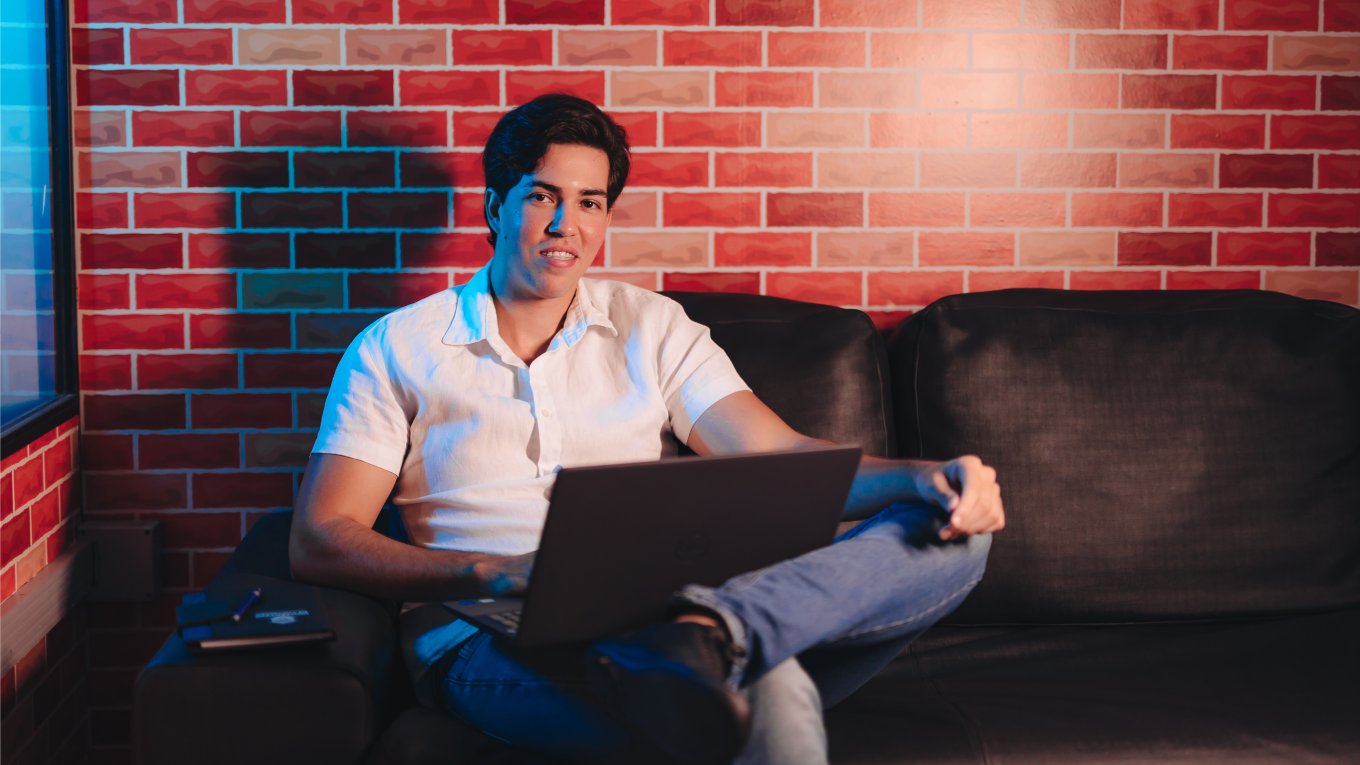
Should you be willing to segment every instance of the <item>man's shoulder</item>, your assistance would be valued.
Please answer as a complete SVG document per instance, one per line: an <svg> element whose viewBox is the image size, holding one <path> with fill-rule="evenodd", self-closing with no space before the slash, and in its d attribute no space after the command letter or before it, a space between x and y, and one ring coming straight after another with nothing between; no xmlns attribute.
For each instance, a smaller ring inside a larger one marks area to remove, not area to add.
<svg viewBox="0 0 1360 765"><path fill-rule="evenodd" d="M589 293L592 304L616 324L632 324L651 319L667 321L680 306L677 302L652 290L618 280L595 278L584 278L580 283Z"/></svg>
<svg viewBox="0 0 1360 765"><path fill-rule="evenodd" d="M415 302L394 310L378 318L360 333L360 339L367 338L382 341L392 338L400 338L407 343L439 343L457 308L458 297L462 284L433 294Z"/></svg>

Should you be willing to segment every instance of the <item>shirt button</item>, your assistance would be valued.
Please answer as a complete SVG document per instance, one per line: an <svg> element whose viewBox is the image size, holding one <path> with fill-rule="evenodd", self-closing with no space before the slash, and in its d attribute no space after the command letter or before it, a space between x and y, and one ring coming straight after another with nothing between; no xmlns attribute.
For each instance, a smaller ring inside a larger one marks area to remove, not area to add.
<svg viewBox="0 0 1360 765"><path fill-rule="evenodd" d="M544 409L542 412L542 416L548 418L552 417L552 411L549 409Z"/></svg>

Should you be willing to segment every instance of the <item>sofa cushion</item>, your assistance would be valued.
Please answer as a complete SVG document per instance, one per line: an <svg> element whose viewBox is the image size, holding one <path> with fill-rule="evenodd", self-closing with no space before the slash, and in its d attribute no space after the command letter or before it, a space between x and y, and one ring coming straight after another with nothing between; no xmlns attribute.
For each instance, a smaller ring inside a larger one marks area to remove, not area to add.
<svg viewBox="0 0 1360 765"><path fill-rule="evenodd" d="M946 297L914 316L890 341L902 450L934 459L975 452L997 468L1008 513L1008 527L995 541L986 578L953 619L965 623L1074 623L1226 618L1340 608L1360 604L1360 311L1341 305L1256 291L1083 293L1046 290L1011 290Z"/></svg>
<svg viewBox="0 0 1360 765"><path fill-rule="evenodd" d="M813 436L860 447L870 454L883 455L895 453L884 343L869 317L861 311L757 295L710 293L666 292L682 305L690 318L709 327L714 340L727 351L739 373L757 395L795 429Z"/></svg>

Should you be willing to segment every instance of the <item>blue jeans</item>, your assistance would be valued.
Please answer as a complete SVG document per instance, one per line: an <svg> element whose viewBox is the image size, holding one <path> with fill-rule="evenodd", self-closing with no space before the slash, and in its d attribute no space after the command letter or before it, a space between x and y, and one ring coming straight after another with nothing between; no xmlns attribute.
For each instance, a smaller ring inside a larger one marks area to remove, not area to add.
<svg viewBox="0 0 1360 765"><path fill-rule="evenodd" d="M739 763L813 763L827 760L820 710L841 701L877 673L911 641L960 604L982 576L991 537L983 535L948 543L937 542L940 511L923 505L898 504L884 510L842 535L834 544L730 580L716 588L688 586L677 598L720 614L731 632L738 655L729 682L752 700L753 736ZM430 672L431 694L448 711L492 736L520 747L586 760L601 759L634 746L627 733L596 700L585 680L580 648L518 650L479 632Z"/></svg>

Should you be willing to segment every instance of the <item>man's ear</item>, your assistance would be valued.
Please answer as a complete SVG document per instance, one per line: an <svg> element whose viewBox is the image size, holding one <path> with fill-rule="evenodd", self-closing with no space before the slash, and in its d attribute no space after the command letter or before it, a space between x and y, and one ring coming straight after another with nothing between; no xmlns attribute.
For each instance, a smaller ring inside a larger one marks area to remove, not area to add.
<svg viewBox="0 0 1360 765"><path fill-rule="evenodd" d="M497 193L494 189L488 188L485 191L485 199L484 214L487 223L494 235L499 235L499 215L502 203Z"/></svg>

